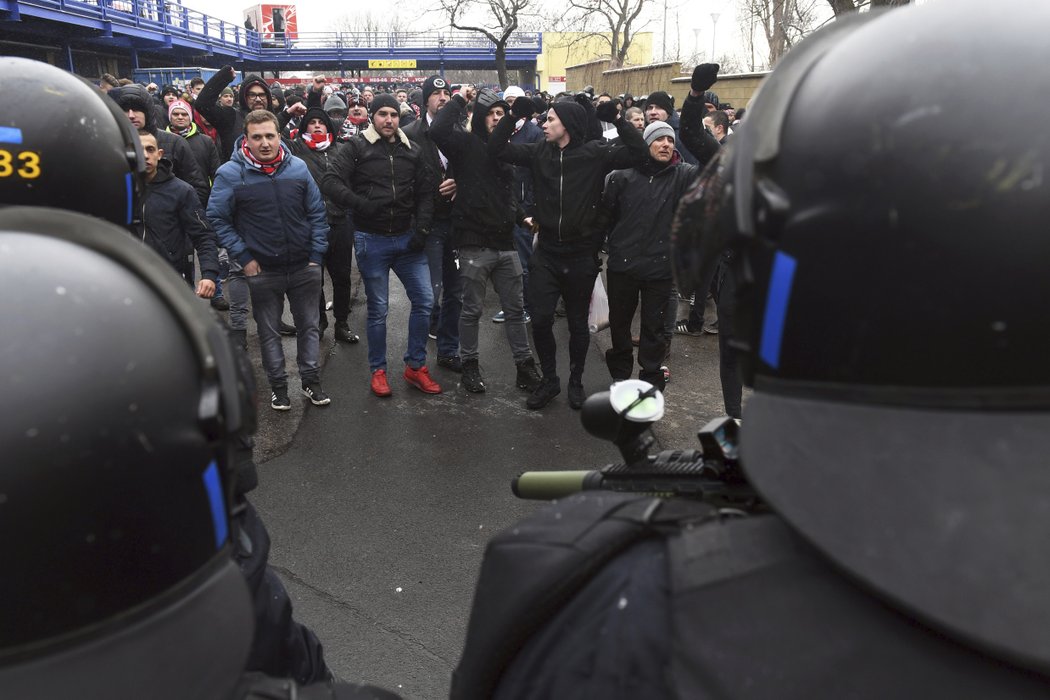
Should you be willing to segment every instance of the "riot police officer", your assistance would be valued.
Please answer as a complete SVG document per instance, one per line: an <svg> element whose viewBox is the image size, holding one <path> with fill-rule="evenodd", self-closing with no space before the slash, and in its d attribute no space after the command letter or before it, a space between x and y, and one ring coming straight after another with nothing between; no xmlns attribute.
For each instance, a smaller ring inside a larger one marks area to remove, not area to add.
<svg viewBox="0 0 1050 700"><path fill-rule="evenodd" d="M493 541L483 566L463 658L453 680L453 697L542 698L1046 697L1050 685L1050 570L1045 553L1050 475L1044 460L1050 445L1050 334L1042 305L1050 295L1047 183L1050 161L1043 95L1050 91L1050 48L1034 28L1050 23L1050 6L1001 2L992 18L971 2L931 3L837 21L790 52L762 87L731 144L701 178L679 212L677 270L682 287L703 278L725 248L732 247L739 286L736 333L743 379L755 391L743 412L740 459L748 480L773 513L739 518L711 506L642 496L590 495L563 500ZM973 107L1011 104L1011 126L989 139L973 128Z"/></svg>
<svg viewBox="0 0 1050 700"><path fill-rule="evenodd" d="M0 585L7 610L0 625L0 695L7 697L248 697L264 688L275 697L303 691L296 683L317 683L310 692L341 696L361 689L333 683L316 636L292 619L289 597L267 564L267 532L244 496L256 483L250 438L254 425L251 372L211 313L192 296L164 261L121 228L136 221L144 164L138 138L116 106L78 79L52 66L22 59L0 58L0 82L20 100L0 100L0 162L11 166L0 170L0 326L5 327L0 372L6 395L0 410L0 529L5 568ZM360 690L366 698L382 691Z"/></svg>

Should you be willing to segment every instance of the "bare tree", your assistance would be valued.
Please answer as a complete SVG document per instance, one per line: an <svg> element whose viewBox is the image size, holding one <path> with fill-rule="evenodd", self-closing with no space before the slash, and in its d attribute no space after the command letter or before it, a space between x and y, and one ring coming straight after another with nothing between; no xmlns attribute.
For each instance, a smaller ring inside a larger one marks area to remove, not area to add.
<svg viewBox="0 0 1050 700"><path fill-rule="evenodd" d="M741 21L752 23L763 32L768 48L768 66L773 67L782 56L810 32L814 27L816 19L816 0L743 0Z"/></svg>
<svg viewBox="0 0 1050 700"><path fill-rule="evenodd" d="M506 64L506 48L513 32L518 29L520 18L528 4L529 0L440 0L441 11L448 17L451 27L458 30L479 33L486 37L495 46L495 59L498 78L501 88L506 88L510 84ZM465 18L483 14L485 22L472 23Z"/></svg>
<svg viewBox="0 0 1050 700"><path fill-rule="evenodd" d="M867 7L875 8L880 7L892 7L910 4L910 0L827 0L836 17Z"/></svg>
<svg viewBox="0 0 1050 700"><path fill-rule="evenodd" d="M383 48L392 44L397 45L398 39L406 34L407 25L399 13L384 12L380 16L368 11L363 13L356 13L351 16L345 14L338 17L332 22L336 31L340 33L343 42L346 46Z"/></svg>
<svg viewBox="0 0 1050 700"><path fill-rule="evenodd" d="M611 67L622 67L637 33L646 27L649 21L642 17L643 11L649 6L650 0L569 0L569 6L574 10L567 19L570 28L582 31L579 41L595 36L608 44Z"/></svg>

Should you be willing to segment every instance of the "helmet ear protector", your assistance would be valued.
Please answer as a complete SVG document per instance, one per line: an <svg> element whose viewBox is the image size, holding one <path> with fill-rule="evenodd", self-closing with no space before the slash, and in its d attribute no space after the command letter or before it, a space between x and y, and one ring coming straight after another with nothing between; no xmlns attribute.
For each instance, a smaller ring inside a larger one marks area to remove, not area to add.
<svg viewBox="0 0 1050 700"><path fill-rule="evenodd" d="M738 301L736 331L730 343L738 352L738 361L744 384L752 386L762 351L778 343L786 306L785 292L790 286L793 259L776 251L779 230L792 204L783 190L765 173L780 153L782 124L798 87L812 67L857 26L869 20L871 13L840 18L788 53L764 82L747 110L747 117L735 131L733 138L705 170L695 186L683 198L683 205L699 202L699 217L687 221L682 207L676 224L675 267L681 288L690 288L712 275L724 250L733 250L737 276ZM760 287L757 280L769 280L768 285Z"/></svg>
<svg viewBox="0 0 1050 700"><path fill-rule="evenodd" d="M9 207L0 209L0 229L32 233L61 239L89 249L114 261L132 273L149 287L167 308L185 332L196 357L202 388L198 404L197 419L202 432L223 456L220 463L227 475L231 467L225 448L235 434L253 431L255 427L255 411L249 395L244 391L231 345L223 328L189 291L184 281L173 273L169 265L157 255L144 254L143 246L124 231L115 229L106 221L65 210L30 207ZM142 153L136 139L137 153Z"/></svg>
<svg viewBox="0 0 1050 700"><path fill-rule="evenodd" d="M141 221L141 213L137 203L141 201L143 186L146 170L145 157L137 131L115 101L103 95L103 101L108 109L114 116L124 142L124 156L127 160L129 171L126 177L127 203L126 225L133 225ZM78 75L78 79L94 89L90 82Z"/></svg>

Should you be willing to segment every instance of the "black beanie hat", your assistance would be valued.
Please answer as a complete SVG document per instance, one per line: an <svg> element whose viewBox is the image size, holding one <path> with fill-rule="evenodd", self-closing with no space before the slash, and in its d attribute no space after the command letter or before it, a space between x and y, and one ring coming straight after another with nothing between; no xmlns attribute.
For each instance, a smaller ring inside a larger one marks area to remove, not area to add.
<svg viewBox="0 0 1050 700"><path fill-rule="evenodd" d="M568 101L554 102L551 107L570 134L570 142L578 145L583 143L587 132L587 114L584 108L575 102Z"/></svg>
<svg viewBox="0 0 1050 700"><path fill-rule="evenodd" d="M329 134L336 135L331 118L324 110L318 107L312 107L307 110L302 119L300 124L299 133L300 138L305 138L306 131L306 127L312 119L316 118L321 119L326 126Z"/></svg>
<svg viewBox="0 0 1050 700"><path fill-rule="evenodd" d="M372 116L380 109L384 107L389 107L399 112L399 104L394 95L383 93L375 96L369 107L369 114Z"/></svg>
<svg viewBox="0 0 1050 700"><path fill-rule="evenodd" d="M666 111L669 117L674 111L674 105L673 100L667 92L661 91L657 91L650 94L647 99L647 105L654 105Z"/></svg>
<svg viewBox="0 0 1050 700"><path fill-rule="evenodd" d="M549 108L547 101L541 96L537 95L531 98L534 105L537 113L540 114L545 113Z"/></svg>
<svg viewBox="0 0 1050 700"><path fill-rule="evenodd" d="M445 79L438 75L434 75L427 78L424 82L422 88L423 102L426 103L430 95L437 90L445 89L451 91L449 84Z"/></svg>

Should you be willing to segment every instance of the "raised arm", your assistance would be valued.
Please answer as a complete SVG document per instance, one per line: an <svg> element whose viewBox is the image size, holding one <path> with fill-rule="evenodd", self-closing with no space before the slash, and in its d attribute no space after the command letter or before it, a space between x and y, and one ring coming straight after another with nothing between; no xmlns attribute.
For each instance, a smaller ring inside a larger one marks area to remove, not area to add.
<svg viewBox="0 0 1050 700"><path fill-rule="evenodd" d="M466 101L462 95L457 93L446 105L439 110L430 126L430 136L439 149L449 158L453 158L461 152L464 144L463 139L475 138L472 135L456 128L457 124L461 122L466 112Z"/></svg>
<svg viewBox="0 0 1050 700"><path fill-rule="evenodd" d="M717 80L717 72L720 67L716 64L700 64L694 70L691 81L691 90L683 104L680 120L680 136L684 146L695 156L701 169L713 159L720 149L720 143L707 130L703 125L703 119L706 114L703 95Z"/></svg>

